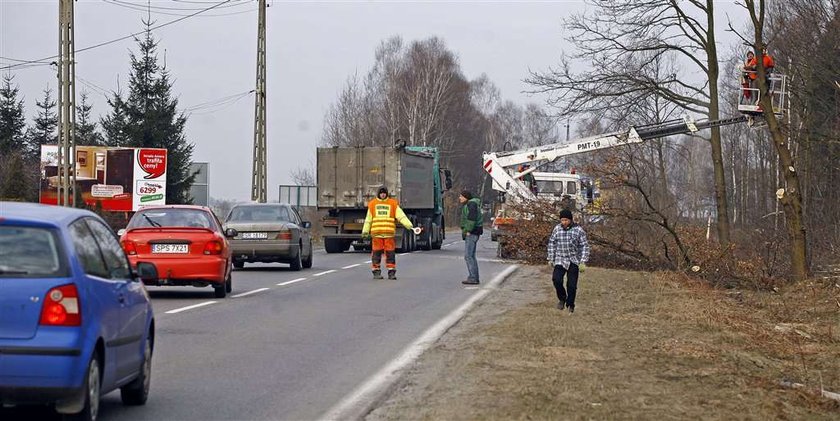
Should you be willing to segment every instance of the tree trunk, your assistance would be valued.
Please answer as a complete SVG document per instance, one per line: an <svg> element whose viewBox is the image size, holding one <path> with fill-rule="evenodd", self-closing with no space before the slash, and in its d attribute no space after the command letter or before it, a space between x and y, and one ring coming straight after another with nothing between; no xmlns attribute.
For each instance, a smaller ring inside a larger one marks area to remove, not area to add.
<svg viewBox="0 0 840 421"><path fill-rule="evenodd" d="M767 74L763 64L763 42L764 2L760 1L760 13L756 15L754 1L746 0L753 23L755 36L754 45L756 53L758 75L757 80L760 91L760 102L766 122L778 155L780 170L784 179L786 186L777 191L777 198L783 206L787 228L791 241L791 268L795 280L799 281L807 278L809 274L807 262L807 244L805 227L803 221L802 196L800 188L799 177L794 165L793 157L772 107L772 98L768 91L768 87L765 79Z"/></svg>
<svg viewBox="0 0 840 421"><path fill-rule="evenodd" d="M712 160L714 171L714 178L717 215L717 227L718 239L721 246L728 246L730 242L730 228L728 216L728 208L726 190L726 179L722 156L721 135L719 127L712 127L711 132ZM709 0L707 4L708 10L708 37L706 47L707 55L709 90L709 120L716 120L720 118L719 114L718 85L719 71L717 57L714 24L713 2Z"/></svg>

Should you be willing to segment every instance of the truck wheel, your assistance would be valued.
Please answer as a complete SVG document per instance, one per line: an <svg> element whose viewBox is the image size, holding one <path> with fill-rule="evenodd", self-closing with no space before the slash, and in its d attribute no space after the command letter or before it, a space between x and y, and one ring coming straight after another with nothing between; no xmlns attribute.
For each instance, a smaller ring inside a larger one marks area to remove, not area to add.
<svg viewBox="0 0 840 421"><path fill-rule="evenodd" d="M437 233L437 238L432 241L431 248L435 250L440 250L442 246L443 238L443 230L435 224L432 224L433 230L433 232Z"/></svg>
<svg viewBox="0 0 840 421"><path fill-rule="evenodd" d="M433 246L434 230L435 228L433 224L426 220L423 225L424 230L421 234L420 241L420 248L425 251L432 250Z"/></svg>
<svg viewBox="0 0 840 421"><path fill-rule="evenodd" d="M324 245L326 253L339 253L343 252L343 242L339 239L334 239L328 238L324 240Z"/></svg>

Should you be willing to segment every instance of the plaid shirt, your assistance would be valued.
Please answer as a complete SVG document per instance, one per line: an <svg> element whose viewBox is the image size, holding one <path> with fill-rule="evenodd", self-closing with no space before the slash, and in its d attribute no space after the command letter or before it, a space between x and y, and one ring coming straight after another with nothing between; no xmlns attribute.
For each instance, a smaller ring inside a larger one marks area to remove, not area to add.
<svg viewBox="0 0 840 421"><path fill-rule="evenodd" d="M554 265L561 265L568 270L570 262L579 265L588 261L590 250L585 231L579 225L573 225L568 229L564 229L561 224L557 224L554 229L547 245L548 252L547 257L548 262Z"/></svg>

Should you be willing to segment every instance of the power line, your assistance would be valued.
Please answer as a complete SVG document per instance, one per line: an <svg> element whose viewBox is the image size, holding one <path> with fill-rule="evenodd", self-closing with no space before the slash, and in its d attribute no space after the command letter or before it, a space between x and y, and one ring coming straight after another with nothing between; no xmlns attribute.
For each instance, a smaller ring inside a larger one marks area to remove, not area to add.
<svg viewBox="0 0 840 421"><path fill-rule="evenodd" d="M210 101L186 108L182 111L192 114L200 115L214 113L226 108L234 104L243 98L244 98L255 92L254 90L249 91L236 94Z"/></svg>
<svg viewBox="0 0 840 421"><path fill-rule="evenodd" d="M144 11L148 9L155 9L175 11L192 11L201 10L203 7L175 7L157 6L146 2L138 3L125 0L102 0L108 3L129 7L139 8ZM233 4L231 4L219 7L218 9L236 7L247 4L246 0L234 0ZM209 2L203 2L204 6Z"/></svg>
<svg viewBox="0 0 840 421"><path fill-rule="evenodd" d="M156 30L179 22L207 11L212 10L224 4L228 3L233 0L224 0L212 6L203 9L189 15L184 16L156 26L151 27L147 30ZM132 34L84 48L75 50L75 53L77 53L105 46L131 38L135 37L146 32L146 29ZM44 61L51 60L58 57L58 55L51 56L35 60L31 60L23 61L18 64L14 64L0 67L0 70L8 70L20 67L29 64L39 64Z"/></svg>
<svg viewBox="0 0 840 421"><path fill-rule="evenodd" d="M187 16L184 14L180 13L152 10L131 5L127 5L113 2L115 0L103 0L105 3L121 7L132 10L159 15L174 16ZM255 9L244 10L233 12L213 14L206 14L199 17L223 17L236 15L255 12L259 9L253 8ZM240 6L245 4L230 5L232 6ZM191 9L183 9L187 11Z"/></svg>

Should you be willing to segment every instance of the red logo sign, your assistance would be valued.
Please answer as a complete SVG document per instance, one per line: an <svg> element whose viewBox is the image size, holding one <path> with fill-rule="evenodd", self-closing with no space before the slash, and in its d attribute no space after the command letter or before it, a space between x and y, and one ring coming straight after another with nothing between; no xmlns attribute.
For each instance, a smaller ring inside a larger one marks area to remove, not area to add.
<svg viewBox="0 0 840 421"><path fill-rule="evenodd" d="M158 178L166 172L166 151L162 150L141 149L138 154L138 161L142 170L148 174L143 178L148 179Z"/></svg>

